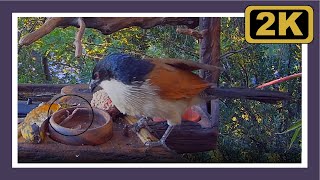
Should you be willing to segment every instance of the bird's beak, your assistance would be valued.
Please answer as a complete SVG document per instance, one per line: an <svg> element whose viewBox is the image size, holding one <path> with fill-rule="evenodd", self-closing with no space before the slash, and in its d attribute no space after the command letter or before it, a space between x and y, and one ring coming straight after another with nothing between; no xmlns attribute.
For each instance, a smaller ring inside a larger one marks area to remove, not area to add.
<svg viewBox="0 0 320 180"><path fill-rule="evenodd" d="M93 92L95 88L99 85L99 80L91 80L89 86L89 90L90 88L91 92Z"/></svg>

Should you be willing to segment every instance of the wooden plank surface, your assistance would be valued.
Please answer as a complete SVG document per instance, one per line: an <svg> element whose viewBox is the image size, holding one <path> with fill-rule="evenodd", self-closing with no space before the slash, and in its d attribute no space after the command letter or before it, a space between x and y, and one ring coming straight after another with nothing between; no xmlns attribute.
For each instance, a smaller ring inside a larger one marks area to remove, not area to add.
<svg viewBox="0 0 320 180"><path fill-rule="evenodd" d="M26 100L29 98L30 98L34 101L38 101L43 102L49 101L51 98L57 94L60 94L62 88L66 86L66 84L18 84L18 99L21 100Z"/></svg>
<svg viewBox="0 0 320 180"><path fill-rule="evenodd" d="M123 130L125 122L123 119L118 119L114 124L113 136L110 141L104 144L96 146L74 146L62 144L54 141L48 138L41 144L32 144L24 142L23 138L20 138L18 142L18 161L21 162L130 162L185 162L186 160L181 157L181 155L169 151L161 147L150 148L145 147L138 137L131 131L129 131L126 137Z"/></svg>
<svg viewBox="0 0 320 180"><path fill-rule="evenodd" d="M74 146L62 144L54 141L48 138L41 144L33 144L27 143L21 138L19 139L18 148L19 162L186 162L186 160L182 158L181 153L188 153L208 151L216 148L217 144L217 138L218 134L216 129L205 129L195 122L183 121L181 125L176 127L175 128L167 139L166 143L173 151L169 151L162 147L155 147L149 148L144 145L144 141L150 140L155 141L159 139L163 134L167 127L166 122L160 123L150 122L148 126L152 129L151 133L144 129L143 133L137 136L132 130L127 131L125 127L128 124L126 119L117 119L114 123L113 137L107 143L96 146Z"/></svg>

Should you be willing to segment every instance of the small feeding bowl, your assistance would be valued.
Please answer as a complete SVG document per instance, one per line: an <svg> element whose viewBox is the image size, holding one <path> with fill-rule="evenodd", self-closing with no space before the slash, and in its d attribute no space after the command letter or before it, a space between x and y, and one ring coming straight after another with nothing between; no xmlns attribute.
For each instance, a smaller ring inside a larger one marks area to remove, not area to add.
<svg viewBox="0 0 320 180"><path fill-rule="evenodd" d="M51 138L56 141L64 144L75 145L99 145L107 142L112 136L112 121L110 115L106 112L102 110L96 108L78 107L74 107L70 108L66 108L58 111L53 114L50 119L49 122L48 130ZM92 109L93 111L94 114L92 114Z"/></svg>

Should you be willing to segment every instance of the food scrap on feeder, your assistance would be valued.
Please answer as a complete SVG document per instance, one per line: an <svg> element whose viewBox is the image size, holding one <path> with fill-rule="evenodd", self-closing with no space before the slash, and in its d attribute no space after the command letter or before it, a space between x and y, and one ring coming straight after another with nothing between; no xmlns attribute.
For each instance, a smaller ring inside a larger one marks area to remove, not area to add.
<svg viewBox="0 0 320 180"><path fill-rule="evenodd" d="M45 137L45 132L41 132L41 127L48 117L48 111L50 107L49 115L50 115L60 109L61 106L58 104L51 104L53 105L47 104L40 104L39 106L28 113L23 122L18 125L18 137L22 136L26 141L26 142L35 143L40 143Z"/></svg>
<svg viewBox="0 0 320 180"><path fill-rule="evenodd" d="M195 122L199 122L201 120L201 116L200 115L197 111L193 110L193 107L191 107L187 109L184 113L181 118L184 120L189 121ZM154 117L153 120L153 121L158 122L163 122L167 120L165 119L163 119L158 117Z"/></svg>
<svg viewBox="0 0 320 180"><path fill-rule="evenodd" d="M95 92L91 101L91 106L104 110L108 112L112 118L112 119L116 118L120 115L121 115L120 111L113 105L111 100L107 93L103 90L98 90L100 91Z"/></svg>

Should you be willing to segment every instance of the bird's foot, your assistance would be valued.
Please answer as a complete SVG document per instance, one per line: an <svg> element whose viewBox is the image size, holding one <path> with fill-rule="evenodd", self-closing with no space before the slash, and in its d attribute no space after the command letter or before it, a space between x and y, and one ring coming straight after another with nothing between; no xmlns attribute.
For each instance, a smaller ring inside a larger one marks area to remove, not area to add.
<svg viewBox="0 0 320 180"><path fill-rule="evenodd" d="M175 152L169 148L166 144L165 142L172 130L173 130L174 126L170 125L169 125L165 132L159 141L154 141L156 142L149 141L144 144L149 148L159 146L161 146L165 148L170 151L171 151Z"/></svg>
<svg viewBox="0 0 320 180"><path fill-rule="evenodd" d="M149 141L144 144L149 148L156 147L157 147L161 146L170 151L173 151L166 145L165 141L160 139L159 141Z"/></svg>
<svg viewBox="0 0 320 180"><path fill-rule="evenodd" d="M136 123L132 125L132 130L137 133L138 132L143 128L146 128L149 132L153 132L153 131L148 125L149 118L147 117L143 117L139 119Z"/></svg>

